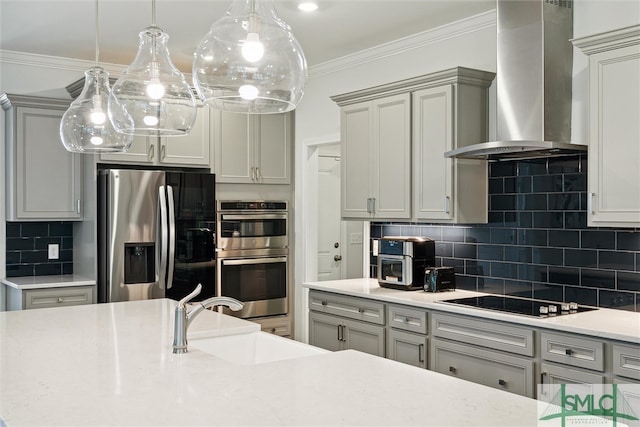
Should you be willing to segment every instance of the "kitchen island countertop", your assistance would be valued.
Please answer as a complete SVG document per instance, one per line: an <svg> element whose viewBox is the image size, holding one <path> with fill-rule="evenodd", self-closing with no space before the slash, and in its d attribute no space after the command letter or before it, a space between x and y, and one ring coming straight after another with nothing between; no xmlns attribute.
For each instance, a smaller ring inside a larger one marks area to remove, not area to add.
<svg viewBox="0 0 640 427"><path fill-rule="evenodd" d="M137 425L406 425L535 426L537 422L537 402L531 399L351 350L248 366L235 365L195 349L186 354L174 355L171 351L174 301L162 300L90 305L0 313L0 424L9 427L31 425ZM192 332L201 336L258 331L257 324L206 310L195 319Z"/></svg>
<svg viewBox="0 0 640 427"><path fill-rule="evenodd" d="M366 278L304 283L303 287L350 296L363 297L380 301L414 306L439 311L479 317L491 320L498 320L552 330L581 334L633 343L640 344L640 313L604 308L581 313L543 318L539 318L465 306L442 303L447 300L466 297L488 295L484 293L462 290L448 291L435 293L420 291L405 291L380 287L376 279Z"/></svg>

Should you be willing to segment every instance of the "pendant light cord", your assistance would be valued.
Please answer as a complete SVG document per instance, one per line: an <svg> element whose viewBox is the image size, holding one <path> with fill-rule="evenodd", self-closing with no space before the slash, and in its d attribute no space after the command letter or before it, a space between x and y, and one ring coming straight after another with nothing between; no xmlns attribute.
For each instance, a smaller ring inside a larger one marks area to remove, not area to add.
<svg viewBox="0 0 640 427"><path fill-rule="evenodd" d="M98 43L99 35L99 22L98 15L99 17L98 10L98 0L96 0L95 3L95 58L96 66L99 66L99 41Z"/></svg>
<svg viewBox="0 0 640 427"><path fill-rule="evenodd" d="M155 27L156 27L156 1L154 0L152 0L152 26Z"/></svg>

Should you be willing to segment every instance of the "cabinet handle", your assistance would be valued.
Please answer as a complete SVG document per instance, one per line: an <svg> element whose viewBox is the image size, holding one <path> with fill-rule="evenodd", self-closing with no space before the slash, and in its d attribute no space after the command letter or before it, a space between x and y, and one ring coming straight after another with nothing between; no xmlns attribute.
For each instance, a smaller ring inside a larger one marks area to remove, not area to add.
<svg viewBox="0 0 640 427"><path fill-rule="evenodd" d="M444 208L446 214L450 213L450 198L449 196L445 196L444 203Z"/></svg>
<svg viewBox="0 0 640 427"><path fill-rule="evenodd" d="M371 198L367 198L367 213L371 214L371 200L372 200Z"/></svg>
<svg viewBox="0 0 640 427"><path fill-rule="evenodd" d="M365 312L365 309L361 307L359 309L358 307L358 312L361 314Z"/></svg>
<svg viewBox="0 0 640 427"><path fill-rule="evenodd" d="M418 349L418 359L419 363L424 363L424 355L423 357L424 351L424 344L419 344Z"/></svg>
<svg viewBox="0 0 640 427"><path fill-rule="evenodd" d="M457 371L457 370L454 366L450 366L449 368L449 372L454 373L454 375Z"/></svg>
<svg viewBox="0 0 640 427"><path fill-rule="evenodd" d="M255 167L251 167L251 179L254 183L256 180L256 178Z"/></svg>
<svg viewBox="0 0 640 427"><path fill-rule="evenodd" d="M155 147L152 143L149 147L148 152L148 158L149 160L153 160L154 156L154 147Z"/></svg>
<svg viewBox="0 0 640 427"><path fill-rule="evenodd" d="M255 167L255 177L256 175L255 181L258 182L261 180L260 169L259 167Z"/></svg>
<svg viewBox="0 0 640 427"><path fill-rule="evenodd" d="M498 384L503 387L507 385L507 381L506 381L502 379L498 379Z"/></svg>
<svg viewBox="0 0 640 427"><path fill-rule="evenodd" d="M548 374L545 372L541 372L540 377L540 386L541 384L540 391L541 395L545 395L547 394L546 389L544 386L545 384L545 376Z"/></svg>
<svg viewBox="0 0 640 427"><path fill-rule="evenodd" d="M165 159L166 155L166 145L164 144L162 144L161 148L160 159L163 160Z"/></svg>
<svg viewBox="0 0 640 427"><path fill-rule="evenodd" d="M570 349L565 349L565 354L568 356L573 356L574 352L574 350Z"/></svg>
<svg viewBox="0 0 640 427"><path fill-rule="evenodd" d="M371 201L372 199L372 208L371 213L374 214L376 213L376 198L372 198Z"/></svg>
<svg viewBox="0 0 640 427"><path fill-rule="evenodd" d="M81 200L79 199L77 199L76 205L76 210L77 214L81 214Z"/></svg>
<svg viewBox="0 0 640 427"><path fill-rule="evenodd" d="M64 302L63 297L58 297L58 303L62 303Z"/></svg>
<svg viewBox="0 0 640 427"><path fill-rule="evenodd" d="M594 201L595 193L589 191L587 203L588 205L587 209L590 214L594 214L593 201Z"/></svg>
<svg viewBox="0 0 640 427"><path fill-rule="evenodd" d="M410 321L411 320L407 317L404 318L404 323L407 323L407 325Z"/></svg>
<svg viewBox="0 0 640 427"><path fill-rule="evenodd" d="M344 338L344 326L342 325L338 325L338 341L345 341Z"/></svg>
<svg viewBox="0 0 640 427"><path fill-rule="evenodd" d="M327 302L325 301L321 301L321 305L323 306L327 306Z"/></svg>

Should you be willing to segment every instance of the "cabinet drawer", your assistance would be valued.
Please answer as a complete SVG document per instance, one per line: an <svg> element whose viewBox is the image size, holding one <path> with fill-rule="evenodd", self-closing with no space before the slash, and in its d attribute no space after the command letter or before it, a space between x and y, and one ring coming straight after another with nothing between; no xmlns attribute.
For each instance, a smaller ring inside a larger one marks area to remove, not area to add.
<svg viewBox="0 0 640 427"><path fill-rule="evenodd" d="M431 370L448 375L529 397L534 397L534 364L533 360L450 342L431 339Z"/></svg>
<svg viewBox="0 0 640 427"><path fill-rule="evenodd" d="M309 292L309 306L310 310L331 314L381 325L385 325L384 307L383 303L378 302L362 298L344 296L325 292L315 291Z"/></svg>
<svg viewBox="0 0 640 427"><path fill-rule="evenodd" d="M388 325L394 328L410 331L422 334L427 334L427 315L426 311L409 307L389 304L387 308Z"/></svg>
<svg viewBox="0 0 640 427"><path fill-rule="evenodd" d="M640 346L625 345L619 344L613 344L613 373L616 375L631 378L636 380L640 380Z"/></svg>
<svg viewBox="0 0 640 427"><path fill-rule="evenodd" d="M440 337L489 348L533 357L534 351L534 331L528 328L502 324L497 322L459 316L435 313L431 320L431 336Z"/></svg>
<svg viewBox="0 0 640 427"><path fill-rule="evenodd" d="M57 307L90 304L94 302L94 286L79 286L77 287L27 290L23 291L23 308L27 309Z"/></svg>
<svg viewBox="0 0 640 427"><path fill-rule="evenodd" d="M545 332L541 332L541 355L542 359L555 362L598 371L604 371L604 342L583 337Z"/></svg>

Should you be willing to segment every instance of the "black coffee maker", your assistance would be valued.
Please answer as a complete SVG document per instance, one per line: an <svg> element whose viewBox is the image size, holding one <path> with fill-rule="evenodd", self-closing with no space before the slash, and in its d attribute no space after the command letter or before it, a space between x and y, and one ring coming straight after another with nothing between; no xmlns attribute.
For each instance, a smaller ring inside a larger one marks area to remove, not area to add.
<svg viewBox="0 0 640 427"><path fill-rule="evenodd" d="M385 236L379 242L377 277L380 286L383 287L404 290L414 290L423 289L426 268L435 266L435 243L432 239L425 237L401 236Z"/></svg>

